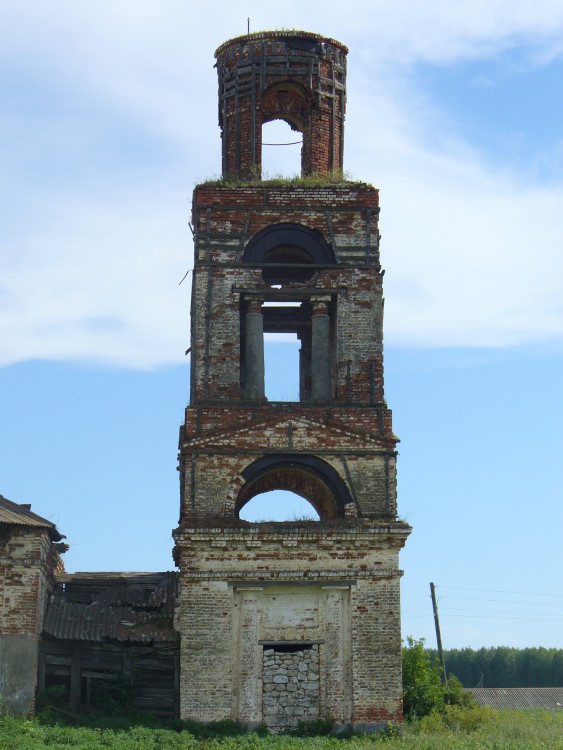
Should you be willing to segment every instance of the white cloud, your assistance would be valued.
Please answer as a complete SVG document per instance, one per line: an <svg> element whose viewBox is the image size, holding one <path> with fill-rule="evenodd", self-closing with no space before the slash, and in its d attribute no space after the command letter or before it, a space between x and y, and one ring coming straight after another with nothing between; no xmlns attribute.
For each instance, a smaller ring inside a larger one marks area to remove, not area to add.
<svg viewBox="0 0 563 750"><path fill-rule="evenodd" d="M366 97L356 104L357 116L347 130L348 144L347 162L355 175L377 175L381 206L382 260L386 270L386 335L388 341L436 346L505 346L561 338L563 334L563 226L561 219L563 185L543 185L507 164L499 165L458 138L447 120L431 109L422 98L402 90L411 108L402 108L386 94ZM427 132L431 126L441 129L430 146ZM368 122L371 138L361 135ZM369 122L375 111L377 122Z"/></svg>
<svg viewBox="0 0 563 750"><path fill-rule="evenodd" d="M25 0L6 11L0 36L0 61L8 72L4 105L11 108L0 116L2 161L5 165L2 207L0 322L3 364L30 358L91 359L125 366L148 367L179 360L187 346L189 281L176 285L191 263L191 238L187 226L192 183L220 171L220 150L216 114L216 81L212 51L225 39L245 31L247 14L253 30L262 27L302 27L337 37L350 46L346 165L359 178L377 183L381 189L383 263L386 268L387 340L430 345L506 345L554 338L563 335L561 185L540 185L507 164L499 165L461 138L449 116L433 105L430 93L415 89L410 72L421 62L446 65L466 59L486 59L512 47L527 50L529 65L546 65L561 48L563 8L560 2L406 2L358 2L325 4L321 18L316 7L296 3L267 9L255 0L243 12L227 3L196 10L178 2L60 2L54 6Z"/></svg>
<svg viewBox="0 0 563 750"><path fill-rule="evenodd" d="M30 229L24 241L19 244L17 258L3 274L2 309L7 313L0 315L0 337L3 342L3 364L27 358L101 360L124 366L149 367L181 360L188 341L189 284L178 285L191 263L186 200L182 192L164 194L159 190L160 203L153 200L150 193L111 194L111 201L85 204L65 196L47 228L40 224Z"/></svg>

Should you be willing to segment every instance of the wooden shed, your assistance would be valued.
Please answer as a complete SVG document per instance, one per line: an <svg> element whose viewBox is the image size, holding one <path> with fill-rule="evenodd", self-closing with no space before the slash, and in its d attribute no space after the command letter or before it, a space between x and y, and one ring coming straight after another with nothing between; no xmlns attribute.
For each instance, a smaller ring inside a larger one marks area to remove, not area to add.
<svg viewBox="0 0 563 750"><path fill-rule="evenodd" d="M72 707L76 710L91 710L101 703L100 696L111 693L111 687L120 686L135 710L149 711L163 718L174 718L178 715L179 652L180 635L173 628L174 603L176 591L176 574L172 572L157 573L86 573L57 575L57 586L47 606L39 655L38 692L60 684L67 688Z"/></svg>

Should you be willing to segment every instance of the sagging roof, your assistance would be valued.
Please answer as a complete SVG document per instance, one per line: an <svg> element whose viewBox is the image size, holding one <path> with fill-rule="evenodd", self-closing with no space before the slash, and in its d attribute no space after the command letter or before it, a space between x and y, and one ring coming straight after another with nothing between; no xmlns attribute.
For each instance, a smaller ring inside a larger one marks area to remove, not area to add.
<svg viewBox="0 0 563 750"><path fill-rule="evenodd" d="M555 687L551 688L476 688L467 690L472 693L478 705L487 705L495 709L513 709L540 708L558 710L563 710L563 687Z"/></svg>
<svg viewBox="0 0 563 750"><path fill-rule="evenodd" d="M44 624L44 634L57 639L101 642L110 641L148 643L153 642L177 642L180 636L173 628L174 600L176 588L176 574L172 572L157 573L87 573L61 574L57 576L57 587L48 604Z"/></svg>
<svg viewBox="0 0 563 750"><path fill-rule="evenodd" d="M0 495L0 524L44 528L48 531L51 541L58 542L65 538L57 529L55 524L36 514L31 511L31 506L27 504L17 504Z"/></svg>

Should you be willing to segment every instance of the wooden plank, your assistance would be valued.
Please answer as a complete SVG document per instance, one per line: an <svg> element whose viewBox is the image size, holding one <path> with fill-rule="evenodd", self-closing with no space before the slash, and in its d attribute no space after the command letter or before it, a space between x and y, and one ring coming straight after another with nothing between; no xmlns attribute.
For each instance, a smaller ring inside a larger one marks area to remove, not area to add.
<svg viewBox="0 0 563 750"><path fill-rule="evenodd" d="M102 671L88 670L81 670L81 676L90 679L95 679L107 681L116 681L120 676L120 674L114 674Z"/></svg>
<svg viewBox="0 0 563 750"><path fill-rule="evenodd" d="M63 665L70 666L71 662L71 658L70 654L66 655L48 654L44 654L44 663L47 665Z"/></svg>
<svg viewBox="0 0 563 750"><path fill-rule="evenodd" d="M72 654L70 682L70 703L73 710L78 711L80 706L80 687L81 689L80 680L81 679L80 672L80 652L78 647L75 647Z"/></svg>

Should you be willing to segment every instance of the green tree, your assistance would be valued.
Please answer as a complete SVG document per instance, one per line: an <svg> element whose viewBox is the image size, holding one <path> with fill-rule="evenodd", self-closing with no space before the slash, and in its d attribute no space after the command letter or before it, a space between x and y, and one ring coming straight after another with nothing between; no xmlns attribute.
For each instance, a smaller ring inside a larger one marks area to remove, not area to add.
<svg viewBox="0 0 563 750"><path fill-rule="evenodd" d="M441 668L437 660L432 658L424 646L425 639L416 640L411 636L407 636L407 644L402 651L404 717L409 720L420 718L427 715L434 710L442 711L445 703L445 692L441 680Z"/></svg>
<svg viewBox="0 0 563 750"><path fill-rule="evenodd" d="M563 650L543 647L518 649L512 647L498 646L475 650L468 648L448 650L444 652L448 674L454 673L465 687L475 687L479 682L482 672L484 676L484 686L505 688L522 687L563 687ZM429 649L430 658L436 658L436 650Z"/></svg>
<svg viewBox="0 0 563 750"><path fill-rule="evenodd" d="M554 649L552 654L551 673L550 686L563 686L563 650L556 650Z"/></svg>

